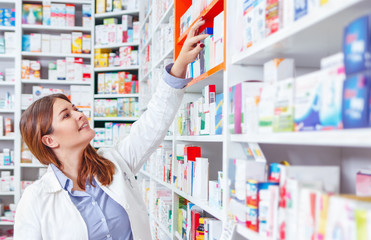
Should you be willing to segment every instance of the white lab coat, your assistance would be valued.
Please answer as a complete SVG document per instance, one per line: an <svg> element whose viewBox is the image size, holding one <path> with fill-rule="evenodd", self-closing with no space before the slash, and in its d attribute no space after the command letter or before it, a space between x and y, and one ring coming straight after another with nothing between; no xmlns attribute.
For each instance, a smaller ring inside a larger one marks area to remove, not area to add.
<svg viewBox="0 0 371 240"><path fill-rule="evenodd" d="M150 240L151 238L148 215L140 190L134 177L143 164L160 144L164 137L180 105L185 89L174 89L161 80L147 110L133 126L129 136L119 142L115 148L97 151L115 164L115 174L112 182L108 187L103 186L95 179L104 191L127 211L130 221L134 240ZM38 239L51 240L83 240L88 239L88 233L86 225L78 210L71 200L67 192L63 190L50 165L47 172L39 181L26 188L18 205L15 218L14 235L14 240L34 240Z"/></svg>

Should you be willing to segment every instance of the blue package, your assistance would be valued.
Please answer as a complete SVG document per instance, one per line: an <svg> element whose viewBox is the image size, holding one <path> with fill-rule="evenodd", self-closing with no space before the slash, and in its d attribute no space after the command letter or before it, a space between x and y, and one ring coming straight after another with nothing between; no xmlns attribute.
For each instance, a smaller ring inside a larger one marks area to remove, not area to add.
<svg viewBox="0 0 371 240"><path fill-rule="evenodd" d="M216 135L220 135L222 134L223 126L222 118L223 106L223 93L221 93L216 95L216 103L215 120L215 133Z"/></svg>
<svg viewBox="0 0 371 240"><path fill-rule="evenodd" d="M370 16L364 16L359 18L351 23L345 28L343 40L343 47L344 59L345 71L347 75L356 73L361 72L371 67L370 50L370 31L369 33L370 25Z"/></svg>
<svg viewBox="0 0 371 240"><path fill-rule="evenodd" d="M22 38L22 51L24 51L29 52L30 50L30 35L23 35Z"/></svg>
<svg viewBox="0 0 371 240"><path fill-rule="evenodd" d="M295 21L296 21L305 16L308 14L308 0L295 0L294 5L295 8L294 13L294 17Z"/></svg>
<svg viewBox="0 0 371 240"><path fill-rule="evenodd" d="M363 128L369 126L369 105L370 93L369 95L370 87L370 76L363 73L347 78L344 83L343 92L342 116L343 120L343 128Z"/></svg>

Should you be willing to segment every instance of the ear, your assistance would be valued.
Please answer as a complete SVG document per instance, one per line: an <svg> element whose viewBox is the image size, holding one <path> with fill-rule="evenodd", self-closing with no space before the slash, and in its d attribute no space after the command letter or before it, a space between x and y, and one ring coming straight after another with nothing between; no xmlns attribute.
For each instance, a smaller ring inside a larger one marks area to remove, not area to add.
<svg viewBox="0 0 371 240"><path fill-rule="evenodd" d="M58 147L59 145L51 135L44 135L42 138L42 143L47 146L53 149L54 148Z"/></svg>

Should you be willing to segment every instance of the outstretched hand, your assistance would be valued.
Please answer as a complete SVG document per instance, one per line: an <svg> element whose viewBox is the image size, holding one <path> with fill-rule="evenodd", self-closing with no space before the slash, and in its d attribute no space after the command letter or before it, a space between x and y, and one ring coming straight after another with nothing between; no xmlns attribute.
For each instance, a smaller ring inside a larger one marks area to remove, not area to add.
<svg viewBox="0 0 371 240"><path fill-rule="evenodd" d="M181 51L170 72L170 74L176 77L181 78L185 78L188 64L192 63L196 60L197 56L200 52L205 46L201 41L208 37L210 35L206 34L198 35L198 30L206 21L200 18L192 27L189 32L181 50Z"/></svg>

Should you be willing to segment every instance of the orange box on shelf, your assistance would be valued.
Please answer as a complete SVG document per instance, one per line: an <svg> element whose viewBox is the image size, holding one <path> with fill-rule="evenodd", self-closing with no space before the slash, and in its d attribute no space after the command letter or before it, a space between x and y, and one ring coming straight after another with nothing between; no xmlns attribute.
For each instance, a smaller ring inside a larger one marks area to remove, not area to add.
<svg viewBox="0 0 371 240"><path fill-rule="evenodd" d="M174 18L175 23L174 30L174 60L176 60L182 48L184 42L191 28L200 17L201 17L205 20L205 24L198 31L201 32L206 28L217 28L217 26L213 26L214 24L214 18L221 14L224 15L224 24L226 21L226 13L225 8L227 0L213 0L205 9L204 6L192 6L192 1L193 0L175 0L175 6L174 4L175 12ZM224 29L223 37L220 41L224 49L223 48L224 53L218 55L222 57L220 62L218 61L217 65L206 72L195 78L186 86L190 86L220 71L225 69L225 61L226 51L225 53L226 46L225 42L226 36L226 24L221 28ZM184 21L187 21L186 24L191 26L184 31ZM187 12L192 7L192 11L199 13L198 17L196 14ZM189 25L189 20L191 17L192 24ZM183 29L181 29L181 23L183 23ZM185 20L184 17L188 18ZM183 33L180 31L183 30ZM186 16L184 16L186 12Z"/></svg>

